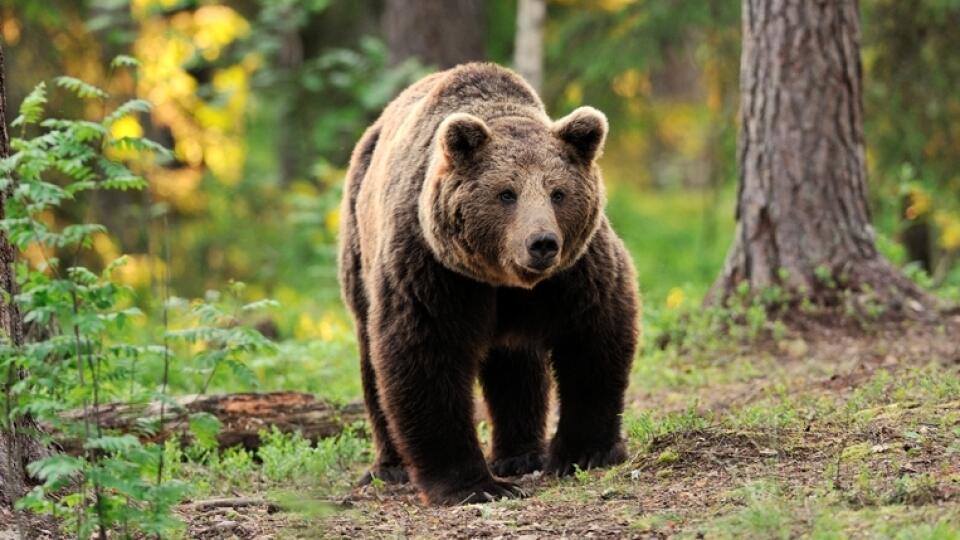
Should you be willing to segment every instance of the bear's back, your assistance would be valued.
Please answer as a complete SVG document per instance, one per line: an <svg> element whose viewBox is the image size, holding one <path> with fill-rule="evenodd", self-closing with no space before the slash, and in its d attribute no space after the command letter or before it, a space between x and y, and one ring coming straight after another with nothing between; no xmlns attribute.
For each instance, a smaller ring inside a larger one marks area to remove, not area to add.
<svg viewBox="0 0 960 540"><path fill-rule="evenodd" d="M460 112L472 114L486 121L509 115L532 116L549 123L542 103L534 90L516 73L492 63L469 63L427 76L406 89L386 107L377 122L381 127L381 153L392 151L396 145L403 151L399 157L418 162L429 159L426 152L440 123L450 114ZM408 152L415 149L424 153L412 155Z"/></svg>

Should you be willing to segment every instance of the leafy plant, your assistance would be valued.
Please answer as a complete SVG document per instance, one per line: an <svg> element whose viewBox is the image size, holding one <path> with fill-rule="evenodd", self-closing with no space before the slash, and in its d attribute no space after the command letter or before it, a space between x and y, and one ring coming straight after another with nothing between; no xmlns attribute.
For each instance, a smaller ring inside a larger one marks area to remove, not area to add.
<svg viewBox="0 0 960 540"><path fill-rule="evenodd" d="M191 306L194 326L165 331L162 345L130 343L124 327L143 314L134 306L131 290L114 279L113 273L127 262L122 256L98 272L80 264L82 252L92 245L94 235L106 233L103 226L91 223L60 224L50 218L55 209L97 189L142 189L147 183L136 170L169 153L160 145L141 137L113 138L108 127L123 116L150 110L144 100L128 100L98 122L43 117L48 88L41 82L25 99L13 124L21 134L10 142L14 153L0 162L0 188L10 193L0 227L17 249L33 254L16 267L19 291L15 298L33 339L19 347L5 337L0 349L0 367L8 374L24 374L9 386L3 417L5 429L17 418L28 414L50 427L57 436L78 442L79 455L54 454L28 465L28 472L42 483L16 503L19 508L54 516L70 534L84 538L113 531L123 537L144 534L168 537L184 527L172 510L188 491L188 485L164 470L165 462L181 459L170 444L142 443L135 434L114 433L102 427L97 407L110 398L131 397L137 359L154 357L163 364L163 376L138 397L161 402L161 417L139 422L141 432L154 433L163 430L164 408L168 406L167 385L172 356L170 342L176 340L205 345L194 357L194 363L212 374L223 363L240 371L239 354L272 348L261 334L239 324L239 315L270 305L268 301L243 304L232 310L215 295ZM104 111L109 97L106 91L72 77L59 77L55 84L81 99L102 101ZM209 450L214 444L218 421L201 414L189 420L198 448ZM116 148L134 150L129 165L110 158L109 150ZM120 59L114 67L135 67L131 59ZM230 293L232 299L244 286L232 283ZM163 325L167 327L167 307L163 307ZM83 414L63 414L70 409L80 409Z"/></svg>

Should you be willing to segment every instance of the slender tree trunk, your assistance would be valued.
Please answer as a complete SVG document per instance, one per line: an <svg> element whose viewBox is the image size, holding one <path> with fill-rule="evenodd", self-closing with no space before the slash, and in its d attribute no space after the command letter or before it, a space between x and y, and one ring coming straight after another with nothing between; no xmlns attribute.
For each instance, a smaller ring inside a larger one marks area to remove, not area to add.
<svg viewBox="0 0 960 540"><path fill-rule="evenodd" d="M412 57L417 58L424 64L441 69L449 68L461 63L485 60L487 5L484 0L387 0L383 17L383 28L393 65Z"/></svg>
<svg viewBox="0 0 960 540"><path fill-rule="evenodd" d="M542 92L544 53L544 26L546 18L546 0L518 0L517 23L514 57L514 67L538 92Z"/></svg>
<svg viewBox="0 0 960 540"><path fill-rule="evenodd" d="M738 161L740 170L736 236L722 273L714 287L710 299L723 301L743 280L755 291L778 284L793 293L826 299L843 289L872 290L887 307L920 313L928 310L935 301L902 275L877 252L866 191L858 2L854 0L811 1L807 0L743 0L743 49L741 63L741 129Z"/></svg>
<svg viewBox="0 0 960 540"><path fill-rule="evenodd" d="M298 77L303 65L303 44L298 28L290 28L281 37L281 48L278 66L283 78L282 84L287 90L284 102L280 104L282 129L278 129L277 150L279 165L279 179L284 186L303 176L304 139L309 139L307 130L304 129L302 107L304 95Z"/></svg>
<svg viewBox="0 0 960 540"><path fill-rule="evenodd" d="M26 476L25 467L27 463L44 455L45 449L39 438L39 431L34 418L21 416L12 422L7 418L3 419L0 435L0 504L9 507L24 494ZM24 338L22 317L17 305L12 300L16 292L14 265L16 252L4 233L0 232L0 287L2 291L0 298L0 335L15 347L23 346ZM0 42L0 159L10 156L9 138L6 117L6 91L4 67L3 46ZM11 406L10 386L24 374L11 369L1 374L3 382L5 403L3 409L9 411ZM0 191L0 219L4 218L6 199L11 196L14 187L11 182L4 191Z"/></svg>

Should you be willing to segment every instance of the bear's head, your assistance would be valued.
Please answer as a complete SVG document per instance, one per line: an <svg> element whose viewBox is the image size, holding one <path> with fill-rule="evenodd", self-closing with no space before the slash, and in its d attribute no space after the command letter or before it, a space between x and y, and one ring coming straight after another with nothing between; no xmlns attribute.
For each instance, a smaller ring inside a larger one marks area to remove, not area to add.
<svg viewBox="0 0 960 540"><path fill-rule="evenodd" d="M438 127L426 179L419 202L419 217L426 241L439 261L450 269L491 285L529 288L574 264L585 251L601 222L604 196L601 174L596 162L602 150L608 127L606 117L593 107L581 107L562 119L552 122L525 116L504 116L487 121L466 113L451 113Z"/></svg>

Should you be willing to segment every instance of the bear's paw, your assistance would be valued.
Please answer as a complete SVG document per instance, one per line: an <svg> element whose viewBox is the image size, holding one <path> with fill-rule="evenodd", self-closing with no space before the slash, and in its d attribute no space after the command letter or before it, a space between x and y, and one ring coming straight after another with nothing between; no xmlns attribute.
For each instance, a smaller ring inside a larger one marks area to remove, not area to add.
<svg viewBox="0 0 960 540"><path fill-rule="evenodd" d="M543 456L541 452L537 451L533 451L518 455L494 459L490 464L490 468L494 475L501 477L522 476L543 469Z"/></svg>
<svg viewBox="0 0 960 540"><path fill-rule="evenodd" d="M485 480L464 488L457 488L440 492L430 490L427 494L428 503L449 506L493 502L504 499L526 498L527 494L516 483L492 478Z"/></svg>
<svg viewBox="0 0 960 540"><path fill-rule="evenodd" d="M358 486L364 486L373 483L374 479L378 479L387 484L404 484L410 481L406 470L403 465L378 464L373 466L362 476L358 482Z"/></svg>
<svg viewBox="0 0 960 540"><path fill-rule="evenodd" d="M617 440L611 445L599 448L577 450L565 449L562 445L556 444L552 445L547 461L544 472L556 476L565 476L573 474L578 470L584 470L607 467L623 463L627 458L627 453L623 440Z"/></svg>

